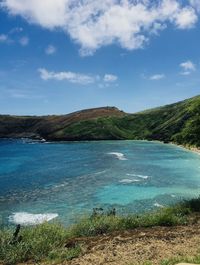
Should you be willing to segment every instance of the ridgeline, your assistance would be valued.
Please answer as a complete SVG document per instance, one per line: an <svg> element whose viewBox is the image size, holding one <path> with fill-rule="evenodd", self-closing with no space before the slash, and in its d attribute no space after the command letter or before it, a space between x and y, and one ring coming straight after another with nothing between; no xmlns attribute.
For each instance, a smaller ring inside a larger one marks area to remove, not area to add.
<svg viewBox="0 0 200 265"><path fill-rule="evenodd" d="M119 110L114 107L106 107L84 110L65 115L55 116L57 115L45 116L20 116L0 115L0 138L18 138L25 137L35 139L45 139L49 141L99 140L157 140L167 142L172 142L183 145L200 147L200 95L192 98L176 103L153 109L133 114L129 114Z"/></svg>

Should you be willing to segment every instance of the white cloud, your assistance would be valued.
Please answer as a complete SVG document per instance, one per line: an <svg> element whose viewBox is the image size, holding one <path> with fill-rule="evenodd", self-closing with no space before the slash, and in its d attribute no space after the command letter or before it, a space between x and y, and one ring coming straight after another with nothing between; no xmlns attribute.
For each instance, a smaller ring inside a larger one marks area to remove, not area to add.
<svg viewBox="0 0 200 265"><path fill-rule="evenodd" d="M192 61L188 60L189 61L186 61L180 64L180 66L182 69L182 70L181 74L184 75L189 75L196 70L196 66Z"/></svg>
<svg viewBox="0 0 200 265"><path fill-rule="evenodd" d="M51 80L61 81L65 80L71 83L81 84L82 85L86 85L94 83L97 83L99 87L107 87L114 83L115 85L118 85L115 83L118 79L118 77L116 75L106 74L102 77L101 77L98 75L93 75L78 73L73 72L69 71L60 71L62 72L48 71L47 69L43 68L39 68L38 71L40 74L41 79L46 80L44 81Z"/></svg>
<svg viewBox="0 0 200 265"><path fill-rule="evenodd" d="M30 23L35 23L47 29L60 29L67 33L71 38L81 46L80 53L83 55L92 55L98 48L115 43L126 49L131 50L142 48L149 40L152 34L157 34L168 26L169 23L180 29L185 29L192 28L196 23L198 19L198 14L199 0L188 0L184 1L172 0L156 0L154 1L148 0L81 0L23 0L2 0L1 6L12 15L20 15Z"/></svg>
<svg viewBox="0 0 200 265"><path fill-rule="evenodd" d="M163 74L157 74L150 76L150 78L148 79L153 80L157 80L155 81L159 80L164 79L166 76Z"/></svg>
<svg viewBox="0 0 200 265"><path fill-rule="evenodd" d="M190 0L190 4L199 11L200 11L200 1L198 0Z"/></svg>
<svg viewBox="0 0 200 265"><path fill-rule="evenodd" d="M19 39L19 43L23 46L27 46L29 43L29 38L25 36Z"/></svg>
<svg viewBox="0 0 200 265"><path fill-rule="evenodd" d="M187 61L180 64L180 65L184 70L188 70L195 71L196 69L196 67L194 63L189 60Z"/></svg>
<svg viewBox="0 0 200 265"><path fill-rule="evenodd" d="M69 0L35 0L3 0L1 4L2 7L7 9L12 15L20 15L31 23L36 23L46 28L52 29L56 27L60 27L65 26L66 18L66 13Z"/></svg>
<svg viewBox="0 0 200 265"><path fill-rule="evenodd" d="M0 43L4 43L8 41L8 36L4 34L0 34Z"/></svg>
<svg viewBox="0 0 200 265"><path fill-rule="evenodd" d="M56 47L52 45L47 45L49 46L45 49L45 53L48 55L54 55L52 54L56 53Z"/></svg>
<svg viewBox="0 0 200 265"><path fill-rule="evenodd" d="M188 8L183 8L182 11L177 13L176 16L175 21L177 25L177 27L181 29L185 29L194 27L194 26L198 20L198 16L197 18L195 11L192 7L186 7Z"/></svg>
<svg viewBox="0 0 200 265"><path fill-rule="evenodd" d="M85 85L93 83L98 79L98 77L89 75L87 75L79 73L69 72L71 71L65 72L59 72L49 71L44 68L42 68L38 69L40 76L43 80L57 80L59 81L66 80L72 83L75 83Z"/></svg>
<svg viewBox="0 0 200 265"><path fill-rule="evenodd" d="M103 79L105 83L106 82L114 82L118 80L118 77L115 75L109 74L105 74Z"/></svg>

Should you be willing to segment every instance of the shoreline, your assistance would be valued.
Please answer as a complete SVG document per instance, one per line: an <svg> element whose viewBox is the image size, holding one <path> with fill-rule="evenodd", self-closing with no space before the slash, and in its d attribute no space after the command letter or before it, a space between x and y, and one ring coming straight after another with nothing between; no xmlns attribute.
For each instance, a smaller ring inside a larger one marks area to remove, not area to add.
<svg viewBox="0 0 200 265"><path fill-rule="evenodd" d="M139 139L109 139L91 140L47 140L43 138L39 139L35 139L30 137L18 137L14 138L10 137L6 138L7 137L0 137L0 140L27 140L34 141L40 143L62 143L81 142L92 142L111 141L136 141L153 142L157 143L155 142L161 143L166 145L167 144L173 145L195 153L199 155L200 155L200 148L192 146L180 144L178 144L174 142L165 142L161 140L157 140Z"/></svg>
<svg viewBox="0 0 200 265"><path fill-rule="evenodd" d="M200 148L194 147L189 147L183 146L183 148L184 148L191 151L200 155Z"/></svg>
<svg viewBox="0 0 200 265"><path fill-rule="evenodd" d="M176 143L172 142L168 143L184 149L190 151L199 155L200 155L200 148L196 147L189 146L185 145L180 145Z"/></svg>

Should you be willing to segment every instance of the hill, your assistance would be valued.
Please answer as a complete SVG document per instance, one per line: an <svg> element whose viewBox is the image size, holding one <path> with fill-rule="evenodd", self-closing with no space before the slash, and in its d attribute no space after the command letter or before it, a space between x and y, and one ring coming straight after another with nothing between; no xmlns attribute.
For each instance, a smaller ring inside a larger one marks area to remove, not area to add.
<svg viewBox="0 0 200 265"><path fill-rule="evenodd" d="M108 107L84 110L65 115L57 116L46 116L36 117L0 115L0 137L18 137L43 138L56 141L63 140L69 141L76 140L113 140L132 139L136 140L140 139L153 140L158 140L166 142L173 142L185 145L200 147L200 95L192 98L176 103L153 109L133 114L128 114L121 111L114 107Z"/></svg>
<svg viewBox="0 0 200 265"><path fill-rule="evenodd" d="M119 117L124 116L125 112L121 111L114 107L103 107L101 108L96 108L83 110L72 113L65 115L60 115L38 116L18 116L4 115L0 115L0 138L17 138L26 137L36 139L40 139L44 138L50 140L72 140L74 139L73 135L65 137L65 135L59 135L63 131L70 126L78 124L83 121L92 121L99 118L114 117Z"/></svg>

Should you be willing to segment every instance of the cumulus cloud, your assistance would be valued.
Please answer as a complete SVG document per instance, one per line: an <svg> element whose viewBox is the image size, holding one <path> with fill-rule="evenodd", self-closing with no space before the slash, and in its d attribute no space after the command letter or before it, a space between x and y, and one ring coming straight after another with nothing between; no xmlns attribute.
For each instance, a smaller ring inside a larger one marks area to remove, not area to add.
<svg viewBox="0 0 200 265"><path fill-rule="evenodd" d="M131 50L142 48L149 40L152 34L157 34L171 24L180 29L193 28L198 19L199 0L188 0L184 1L172 0L156 0L154 1L148 0L81 0L23 0L2 0L1 7L12 15L20 15L30 23L34 23L51 30L59 28L65 32L77 43L81 46L80 53L83 55L92 55L98 48L115 43L126 49Z"/></svg>
<svg viewBox="0 0 200 265"><path fill-rule="evenodd" d="M37 69L39 70L40 76L43 80L55 80L59 81L66 80L72 83L76 83L78 84L85 85L90 84L95 82L97 78L96 76L87 75L79 73L76 73L68 71L59 72L49 71L48 70L44 68Z"/></svg>
<svg viewBox="0 0 200 265"><path fill-rule="evenodd" d="M105 74L103 79L105 83L106 82L114 82L118 80L118 77L115 75L109 74Z"/></svg>
<svg viewBox="0 0 200 265"><path fill-rule="evenodd" d="M93 75L78 73L73 72L69 71L60 71L62 72L49 71L45 68L39 68L38 71L40 75L40 78L46 81L49 80L63 81L64 80L68 81L68 82L82 85L86 85L94 83L97 83L99 87L107 87L111 85L112 83L117 84L115 83L118 79L119 78L115 75L111 74L106 74L103 76L102 77L98 75Z"/></svg>
<svg viewBox="0 0 200 265"><path fill-rule="evenodd" d="M165 75L163 74L157 74L150 76L150 78L148 79L153 80L155 81L160 80L165 78Z"/></svg>
<svg viewBox="0 0 200 265"><path fill-rule="evenodd" d="M23 38L22 36L19 40L20 45L23 46L27 46L29 43L29 38L25 36Z"/></svg>
<svg viewBox="0 0 200 265"><path fill-rule="evenodd" d="M198 0L190 0L190 4L195 8L198 9L196 10L200 12L200 1Z"/></svg>
<svg viewBox="0 0 200 265"><path fill-rule="evenodd" d="M48 45L46 49L45 48L45 53L48 55L54 55L52 54L56 53L56 47L52 45Z"/></svg>
<svg viewBox="0 0 200 265"><path fill-rule="evenodd" d="M198 18L196 15L195 10L191 7L186 7L188 8L183 8L182 11L177 13L175 20L176 23L178 28L183 29L191 28L194 27L195 23L197 22Z"/></svg>
<svg viewBox="0 0 200 265"><path fill-rule="evenodd" d="M181 74L184 75L189 75L196 70L196 66L192 61L188 60L189 61L186 61L180 64L180 66L182 69L182 70Z"/></svg>

